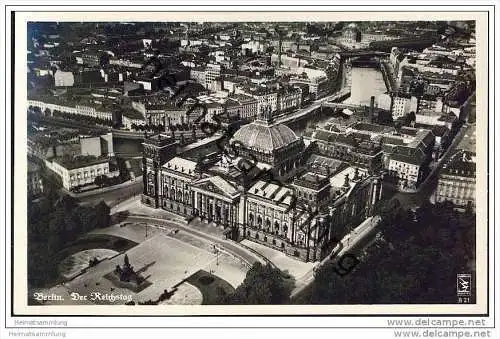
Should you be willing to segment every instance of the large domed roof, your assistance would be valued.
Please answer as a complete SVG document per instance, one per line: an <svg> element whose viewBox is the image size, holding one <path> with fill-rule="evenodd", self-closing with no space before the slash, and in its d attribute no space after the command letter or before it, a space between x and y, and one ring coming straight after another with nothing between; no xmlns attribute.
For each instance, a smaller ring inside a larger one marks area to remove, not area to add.
<svg viewBox="0 0 500 339"><path fill-rule="evenodd" d="M261 120L257 120L249 124L242 126L234 135L231 142L240 142L245 148L252 149L256 149L261 152L268 153L281 148L299 140L296 134L288 127L282 124L272 124Z"/></svg>

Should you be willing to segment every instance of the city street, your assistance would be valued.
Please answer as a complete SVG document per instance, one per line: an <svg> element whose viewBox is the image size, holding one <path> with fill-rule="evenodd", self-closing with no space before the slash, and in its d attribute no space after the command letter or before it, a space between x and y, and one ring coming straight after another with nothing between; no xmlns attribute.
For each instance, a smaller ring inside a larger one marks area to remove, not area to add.
<svg viewBox="0 0 500 339"><path fill-rule="evenodd" d="M364 221L352 231L346 235L344 237L336 247L332 250L331 254L326 257L320 262L315 264L313 268L296 281L296 288L291 292L291 297L295 297L314 281L314 271L318 269L328 262L332 261L336 262L348 254L353 254L353 251L364 244L369 243L370 238L369 237L374 235L377 226L381 221L380 217L376 216L368 218Z"/></svg>
<svg viewBox="0 0 500 339"><path fill-rule="evenodd" d="M98 189L86 192L78 193L69 192L65 189L64 191L71 196L77 199L79 202L89 204L95 204L101 201L105 202L109 205L113 205L125 199L134 195L142 194L142 176L134 178L134 181L128 181L125 183L101 189Z"/></svg>

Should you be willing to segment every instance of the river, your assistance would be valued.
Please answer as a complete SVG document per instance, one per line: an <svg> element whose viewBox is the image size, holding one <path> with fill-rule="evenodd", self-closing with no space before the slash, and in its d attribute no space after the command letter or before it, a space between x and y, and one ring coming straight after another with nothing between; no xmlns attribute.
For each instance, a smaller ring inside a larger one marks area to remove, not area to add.
<svg viewBox="0 0 500 339"><path fill-rule="evenodd" d="M387 91L382 73L378 69L366 67L353 67L351 70L351 96L343 102L359 105L369 105L371 96L375 96L375 102L377 102L377 97Z"/></svg>

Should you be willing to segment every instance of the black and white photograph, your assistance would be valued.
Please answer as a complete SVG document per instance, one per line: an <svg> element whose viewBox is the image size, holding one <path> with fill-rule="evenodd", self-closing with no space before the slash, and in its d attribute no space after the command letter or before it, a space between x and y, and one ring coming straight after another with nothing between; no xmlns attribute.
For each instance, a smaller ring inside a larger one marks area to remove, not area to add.
<svg viewBox="0 0 500 339"><path fill-rule="evenodd" d="M209 315L213 316L320 315L489 315L493 267L490 260L493 204L490 195L492 187L490 129L492 110L490 101L489 30L492 18L482 12L400 13L338 12L308 13L280 11L185 12L136 12L95 12L19 11L10 16L13 55L12 83L12 145L5 145L12 158L12 223L6 241L12 238L11 266L12 315Z"/></svg>

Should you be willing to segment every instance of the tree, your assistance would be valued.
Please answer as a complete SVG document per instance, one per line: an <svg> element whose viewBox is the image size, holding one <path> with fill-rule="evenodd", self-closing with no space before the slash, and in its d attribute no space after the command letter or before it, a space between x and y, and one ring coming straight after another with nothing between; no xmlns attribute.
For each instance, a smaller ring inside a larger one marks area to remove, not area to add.
<svg viewBox="0 0 500 339"><path fill-rule="evenodd" d="M78 235L82 233L82 225L80 219L76 214L72 213L68 215L67 216L65 220L65 229L64 233L60 234L64 242L68 242L72 241L76 239Z"/></svg>
<svg viewBox="0 0 500 339"><path fill-rule="evenodd" d="M415 112L412 111L408 113L407 119L409 123L415 122L416 120L416 116Z"/></svg>
<svg viewBox="0 0 500 339"><path fill-rule="evenodd" d="M94 180L94 184L98 186L98 187L102 187L104 182L103 181L103 176L101 175L97 176L96 177Z"/></svg>
<svg viewBox="0 0 500 339"><path fill-rule="evenodd" d="M285 304L289 302L290 296L294 283L291 278L278 269L269 264L263 265L259 262L256 262L247 273L246 277L242 284L232 294L222 297L222 303L229 304Z"/></svg>
<svg viewBox="0 0 500 339"><path fill-rule="evenodd" d="M66 223L65 224L66 213L67 212L62 209L57 209L51 216L50 222L49 222L47 231L47 235L50 235L61 234L65 231L65 227Z"/></svg>
<svg viewBox="0 0 500 339"><path fill-rule="evenodd" d="M403 125L402 121L399 119L397 119L394 123L394 128L395 128L397 133L399 133Z"/></svg>
<svg viewBox="0 0 500 339"><path fill-rule="evenodd" d="M83 206L79 206L73 211L72 216L76 220L78 220L81 227L81 231L85 233L92 230L96 227L96 211L94 207L88 206Z"/></svg>
<svg viewBox="0 0 500 339"><path fill-rule="evenodd" d="M110 207L102 200L95 206L96 214L96 223L97 227L103 228L108 226L110 221Z"/></svg>
<svg viewBox="0 0 500 339"><path fill-rule="evenodd" d="M74 198L66 194L63 194L57 203L57 207L59 207L63 209L63 210L67 212L71 212L77 205L77 200Z"/></svg>
<svg viewBox="0 0 500 339"><path fill-rule="evenodd" d="M112 184L112 182L110 178L104 175L102 177L103 182L103 186L108 186Z"/></svg>

